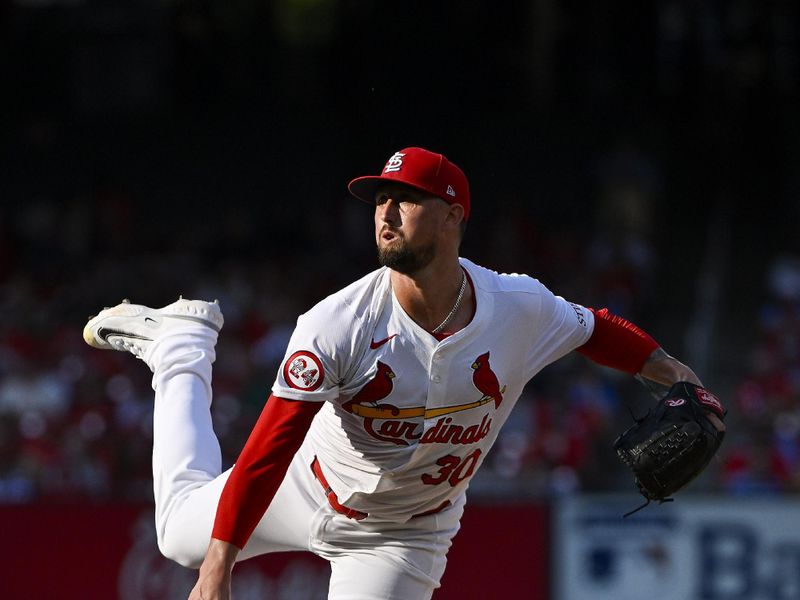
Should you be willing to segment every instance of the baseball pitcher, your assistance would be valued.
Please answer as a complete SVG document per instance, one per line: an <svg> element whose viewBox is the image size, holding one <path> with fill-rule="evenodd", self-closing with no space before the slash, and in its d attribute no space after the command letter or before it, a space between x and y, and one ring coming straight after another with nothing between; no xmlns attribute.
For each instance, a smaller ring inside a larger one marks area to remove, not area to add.
<svg viewBox="0 0 800 600"><path fill-rule="evenodd" d="M468 181L462 170L442 155L417 147L393 153L379 175L356 178L348 185L352 194L374 206L375 237L381 267L318 303L299 318L265 407L234 467L222 473L220 449L211 425L212 365L223 316L217 303L182 299L159 310L127 303L102 311L85 325L84 338L92 347L129 351L149 365L155 396L153 467L158 542L162 554L186 566L200 568L191 599L229 598L234 562L269 552L301 550L326 558L331 564L330 599L429 599L445 571L447 552L459 528L470 480L480 467L527 382L548 365L575 349L600 364L673 388L644 429L628 432L617 443L619 455L631 466L645 498L663 500L701 471L723 437L722 407L688 367L666 354L648 334L619 316L565 301L530 276L498 274L459 256L459 246L471 213Z"/></svg>

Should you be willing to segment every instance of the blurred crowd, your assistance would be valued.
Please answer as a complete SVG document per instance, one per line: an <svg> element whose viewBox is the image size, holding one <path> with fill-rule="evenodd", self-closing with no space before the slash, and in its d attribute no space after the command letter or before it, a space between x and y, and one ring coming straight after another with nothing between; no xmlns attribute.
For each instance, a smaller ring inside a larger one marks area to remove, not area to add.
<svg viewBox="0 0 800 600"><path fill-rule="evenodd" d="M226 467L234 462L264 404L296 318L319 300L376 267L370 208L345 194L349 177L377 170L391 151L421 144L449 155L470 177L474 205L462 255L497 271L529 273L569 300L623 315L654 335L670 353L688 362L729 405L731 433L719 457L692 490L717 489L739 493L797 491L800 472L800 266L795 232L800 193L796 165L800 150L800 16L793 1L613 3L511 2L501 12L483 2L389 4L333 0L217 3L188 0L149 3L15 0L0 7L0 68L14 93L0 95L0 112L9 118L0 142L0 421L0 502L74 501L149 501L152 394L147 367L127 354L92 350L80 338L86 317L123 299L159 307L182 295L220 301L226 320L215 363L213 413ZM615 437L653 402L638 383L573 354L544 370L528 386L471 488L474 496L509 498L631 488L631 478L610 450ZM415 43L408 43L408 21L413 18Z"/></svg>
<svg viewBox="0 0 800 600"><path fill-rule="evenodd" d="M297 316L324 296L375 267L370 207L353 199L343 197L329 214L311 210L300 227L291 231L293 243L265 244L263 228L249 226L234 203L217 209L213 224L202 214L187 215L172 224L165 245L161 229L147 225L149 211L140 209L136 196L121 185L106 181L71 199L56 192L0 210L0 334L0 500L7 503L45 501L148 501L151 497L152 393L148 368L128 354L92 350L82 341L81 330L89 313L128 297L134 302L163 306L178 295L220 300L226 320L215 363L213 417L227 467L236 458L265 401ZM555 227L533 204L519 203L469 227L463 255L500 271L527 271L570 300L610 310L644 324L652 319L657 302L652 278L658 267L652 240L653 206L661 190L659 167L642 151L627 141L599 157L593 172L586 229ZM528 387L472 487L474 495L507 498L630 488L630 477L617 462L610 447L615 435L649 404L647 392L627 376L598 367L573 354L544 370ZM737 456L737 467L725 465L726 485L741 487L762 468ZM765 323L765 331L785 336L795 331L776 319L795 316L784 303ZM791 414L785 414L779 431L790 436ZM795 347L777 342L769 348L789 353ZM337 244L337 252L322 252L318 245ZM785 485L796 466L786 462L787 476Z"/></svg>
<svg viewBox="0 0 800 600"><path fill-rule="evenodd" d="M735 409L745 426L732 438L722 475L725 488L741 493L800 491L800 258L793 255L782 255L775 258L767 273L766 282L766 298L755 319L757 326L756 339L746 359L746 366L735 392Z"/></svg>

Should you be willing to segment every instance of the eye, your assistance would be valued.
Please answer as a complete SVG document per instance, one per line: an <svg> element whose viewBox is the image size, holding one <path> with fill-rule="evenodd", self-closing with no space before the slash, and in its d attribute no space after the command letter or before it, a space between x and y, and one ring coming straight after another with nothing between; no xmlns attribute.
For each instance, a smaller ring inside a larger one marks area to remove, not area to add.
<svg viewBox="0 0 800 600"><path fill-rule="evenodd" d="M403 193L396 197L399 202L407 206L419 204L421 200L416 196L412 194L407 193Z"/></svg>
<svg viewBox="0 0 800 600"><path fill-rule="evenodd" d="M377 195L376 194L375 201L376 205L381 205L387 202L389 197L389 195L385 193L381 193Z"/></svg>

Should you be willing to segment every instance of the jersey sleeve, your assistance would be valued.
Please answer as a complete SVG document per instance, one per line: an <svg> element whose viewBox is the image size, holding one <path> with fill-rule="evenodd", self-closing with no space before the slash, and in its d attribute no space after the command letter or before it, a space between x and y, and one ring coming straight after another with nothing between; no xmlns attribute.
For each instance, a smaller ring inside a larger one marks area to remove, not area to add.
<svg viewBox="0 0 800 600"><path fill-rule="evenodd" d="M594 316L590 310L578 304L573 303L555 295L546 288L541 285L537 310L533 313L533 321L530 325L533 334L529 357L529 368L535 373L542 367L553 362L586 343L592 334L594 326Z"/></svg>
<svg viewBox="0 0 800 600"><path fill-rule="evenodd" d="M272 390L274 395L285 399L318 402L335 400L339 395L339 388L350 360L350 339L353 335L353 320L348 321L335 314L327 307L319 305L299 318L294 332L287 347L286 353L277 374Z"/></svg>

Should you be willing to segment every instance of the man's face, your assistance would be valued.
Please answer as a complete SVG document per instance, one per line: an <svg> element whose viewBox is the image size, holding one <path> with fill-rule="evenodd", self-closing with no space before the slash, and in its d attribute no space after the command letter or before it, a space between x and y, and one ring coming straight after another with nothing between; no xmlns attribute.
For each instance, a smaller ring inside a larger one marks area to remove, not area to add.
<svg viewBox="0 0 800 600"><path fill-rule="evenodd" d="M386 184L379 187L375 194L375 227L378 258L381 265L405 274L413 274L428 265L436 255L439 241L439 231L448 209L447 203L436 197L402 184Z"/></svg>

